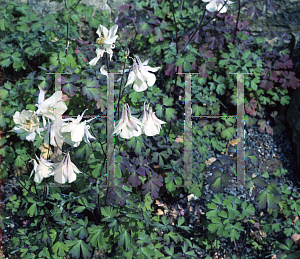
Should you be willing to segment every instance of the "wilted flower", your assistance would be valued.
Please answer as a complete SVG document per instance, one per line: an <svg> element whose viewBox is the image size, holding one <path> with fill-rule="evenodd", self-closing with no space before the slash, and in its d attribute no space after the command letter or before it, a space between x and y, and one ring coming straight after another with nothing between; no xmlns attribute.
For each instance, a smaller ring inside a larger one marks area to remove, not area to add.
<svg viewBox="0 0 300 259"><path fill-rule="evenodd" d="M116 25L112 26L110 30L108 32L107 28L101 25L99 25L98 29L96 32L99 36L100 37L96 40L96 44L100 44L100 48L97 48L96 52L97 56L97 57L93 59L88 63L92 66L95 66L98 61L101 57L103 57L104 52L107 52L110 56L110 62L114 52L111 50L115 48L115 45L113 44L116 40L118 36L116 34L118 27L118 25ZM103 33L103 38L102 36Z"/></svg>
<svg viewBox="0 0 300 259"><path fill-rule="evenodd" d="M61 184L68 182L70 183L76 180L76 176L77 177L75 173L81 173L78 169L71 161L69 153L66 154L68 155L65 155L61 163L57 164L55 164L56 167L54 171L53 172L55 181Z"/></svg>
<svg viewBox="0 0 300 259"><path fill-rule="evenodd" d="M40 137L40 132L45 130L43 128L39 128L39 120L37 116L33 111L28 110L24 110L20 113L18 110L13 116L14 123L18 125L14 127L11 131L13 131L17 133L21 133L28 132L25 138L29 141L34 141L36 134L37 131Z"/></svg>
<svg viewBox="0 0 300 259"><path fill-rule="evenodd" d="M136 92L141 92L146 90L148 86L150 87L154 85L156 78L154 74L148 72L148 71L155 72L159 69L161 68L159 67L152 68L148 66L147 67L148 62L150 59L147 60L142 63L138 56L133 61L133 68L131 72L129 73L128 80L126 84L126 86L131 84L134 83L133 88Z"/></svg>
<svg viewBox="0 0 300 259"><path fill-rule="evenodd" d="M61 115L67 110L67 106L66 105L62 100L62 91L58 91L56 92L49 98L44 101L45 94L44 90L42 90L39 85L40 92L38 100L38 104L35 105L39 108L36 112L37 115L42 114L43 118L43 124L45 128L46 122L45 117L50 118L53 122L55 119L55 114Z"/></svg>
<svg viewBox="0 0 300 259"><path fill-rule="evenodd" d="M85 121L81 123L79 122L81 121L83 116L87 109L81 114L83 115L78 115L76 119L71 118L63 119L63 126L61 127L61 131L63 136L63 140L70 145L76 147L78 147L83 138L86 143L90 144L89 139L96 139L89 133L88 129L89 131L90 126L86 125L87 122L89 122L95 118ZM64 123L64 121L72 121L69 123Z"/></svg>
<svg viewBox="0 0 300 259"><path fill-rule="evenodd" d="M149 105L148 103L147 111L149 110L149 113L146 112L145 107L145 106L146 101L144 104L144 115L142 121L142 123L146 124L142 128L143 133L149 136L153 136L159 134L159 133L161 129L161 124L167 123L160 120L155 116L155 112L152 112L152 107L150 107L150 111L149 109Z"/></svg>
<svg viewBox="0 0 300 259"><path fill-rule="evenodd" d="M33 159L34 163L34 168L31 173L30 178L35 171L35 173L34 182L41 183L43 179L51 176L52 175L53 175L53 168L54 163L48 162L50 161L44 159L41 153L40 158L40 159L35 155L38 162L38 164L35 159Z"/></svg>
<svg viewBox="0 0 300 259"><path fill-rule="evenodd" d="M108 74L106 70L104 70L104 64L100 69L100 73L106 76L107 78L108 76Z"/></svg>
<svg viewBox="0 0 300 259"><path fill-rule="evenodd" d="M224 8L223 6L226 0L201 0L204 2L210 2L210 3L206 5L206 9L211 12L220 11L220 13L225 13L227 12L227 8L225 4ZM228 0L226 3L226 4L230 4L235 3Z"/></svg>
<svg viewBox="0 0 300 259"><path fill-rule="evenodd" d="M116 132L117 136L119 133L121 137L124 138L129 139L133 137L134 136L139 136L142 132L141 127L138 125L144 125L141 121L137 119L132 116L128 104L123 105L122 116L118 124L113 133L114 135ZM128 112L129 114L129 120L128 117Z"/></svg>

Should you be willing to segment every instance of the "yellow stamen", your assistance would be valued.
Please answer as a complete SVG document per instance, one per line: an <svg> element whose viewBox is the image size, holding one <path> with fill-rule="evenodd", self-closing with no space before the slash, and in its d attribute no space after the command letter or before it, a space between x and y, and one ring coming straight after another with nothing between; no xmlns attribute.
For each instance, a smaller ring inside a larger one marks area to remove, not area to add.
<svg viewBox="0 0 300 259"><path fill-rule="evenodd" d="M56 114L55 109L53 106L50 106L48 109L49 111L55 114Z"/></svg>
<svg viewBox="0 0 300 259"><path fill-rule="evenodd" d="M96 40L96 44L103 45L103 44L107 39L107 38L100 36L101 37Z"/></svg>
<svg viewBox="0 0 300 259"><path fill-rule="evenodd" d="M33 124L34 126L34 122L31 120L26 119L25 123L21 124L24 129L28 131L30 131L30 130L32 126Z"/></svg>

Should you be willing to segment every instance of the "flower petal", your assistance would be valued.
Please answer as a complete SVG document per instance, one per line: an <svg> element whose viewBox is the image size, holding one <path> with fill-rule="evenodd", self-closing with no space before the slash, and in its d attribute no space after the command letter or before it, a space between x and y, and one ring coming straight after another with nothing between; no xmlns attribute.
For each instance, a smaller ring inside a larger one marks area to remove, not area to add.
<svg viewBox="0 0 300 259"><path fill-rule="evenodd" d="M110 61L111 61L113 54L113 52L111 48L110 49L106 49L106 51L110 56Z"/></svg>
<svg viewBox="0 0 300 259"><path fill-rule="evenodd" d="M137 92L141 92L146 90L148 88L146 82L142 81L141 80L137 78L135 81L134 86L133 84L133 89Z"/></svg>
<svg viewBox="0 0 300 259"><path fill-rule="evenodd" d="M84 128L85 124L84 123L80 123L78 126L71 131L71 140L74 142L79 142L79 141L81 142L84 135Z"/></svg>
<svg viewBox="0 0 300 259"><path fill-rule="evenodd" d="M154 72L158 71L161 67L157 67L153 68L148 66L144 66L143 69L149 71Z"/></svg>
<svg viewBox="0 0 300 259"><path fill-rule="evenodd" d="M107 28L101 25L98 26L100 26L100 30L101 30L105 38L108 38L109 33Z"/></svg>
<svg viewBox="0 0 300 259"><path fill-rule="evenodd" d="M22 123L21 120L21 115L19 111L16 111L14 115L13 114L13 119L16 125L17 124L21 124Z"/></svg>
<svg viewBox="0 0 300 259"><path fill-rule="evenodd" d="M152 119L154 122L155 123L158 125L161 124L165 124L166 122L159 120L156 116L154 111L152 114Z"/></svg>
<svg viewBox="0 0 300 259"><path fill-rule="evenodd" d="M32 133L27 133L26 138L28 141L32 141L33 142L35 138L36 134L36 132L30 132Z"/></svg>
<svg viewBox="0 0 300 259"><path fill-rule="evenodd" d="M104 43L109 44L113 44L116 40L118 36L119 35L116 35L111 38L107 39Z"/></svg>
<svg viewBox="0 0 300 259"><path fill-rule="evenodd" d="M14 128L12 130L17 133L23 133L26 131L24 129L19 126L14 126Z"/></svg>
<svg viewBox="0 0 300 259"><path fill-rule="evenodd" d="M38 86L40 90L39 96L38 99L38 104L41 105L44 101L45 97L45 93L43 89L41 89L41 88L38 84Z"/></svg>
<svg viewBox="0 0 300 259"><path fill-rule="evenodd" d="M68 109L66 105L63 101L60 101L58 102L53 105L55 109L55 114L57 114L61 115Z"/></svg>
<svg viewBox="0 0 300 259"><path fill-rule="evenodd" d="M118 25L116 24L113 26L112 26L109 32L109 38L111 38L117 33Z"/></svg>
<svg viewBox="0 0 300 259"><path fill-rule="evenodd" d="M154 74L147 72L143 72L147 79L147 82L148 86L151 86L149 87L153 86L156 81L156 76Z"/></svg>
<svg viewBox="0 0 300 259"><path fill-rule="evenodd" d="M209 4L206 5L206 9L211 12L215 12L216 11L218 7L217 6L216 0L212 0Z"/></svg>
<svg viewBox="0 0 300 259"><path fill-rule="evenodd" d="M153 136L159 134L159 131L151 119L150 118L147 125L148 126L144 128L144 133L148 136Z"/></svg>
<svg viewBox="0 0 300 259"><path fill-rule="evenodd" d="M133 131L126 127L125 127L120 134L121 137L127 139L129 139L133 137Z"/></svg>
<svg viewBox="0 0 300 259"><path fill-rule="evenodd" d="M74 123L69 123L61 127L61 132L70 132L78 126L78 123L76 123L72 122Z"/></svg>
<svg viewBox="0 0 300 259"><path fill-rule="evenodd" d="M91 66L95 66L98 61L100 58L98 55L97 57L96 57L89 62L89 63Z"/></svg>
<svg viewBox="0 0 300 259"><path fill-rule="evenodd" d="M132 70L129 74L127 83L126 83L125 87L133 83L136 79L136 75Z"/></svg>
<svg viewBox="0 0 300 259"><path fill-rule="evenodd" d="M97 33L99 37L101 37L102 29L101 30L101 26L100 23L96 32Z"/></svg>
<svg viewBox="0 0 300 259"><path fill-rule="evenodd" d="M108 77L108 75L107 71L104 70L105 65L103 65L100 69L100 73Z"/></svg>
<svg viewBox="0 0 300 259"><path fill-rule="evenodd" d="M146 65L147 67L147 65L151 58L146 60L141 64L145 67Z"/></svg>
<svg viewBox="0 0 300 259"><path fill-rule="evenodd" d="M224 4L220 4L218 5L218 11L220 11L220 13L226 13L227 12L227 8L226 5L223 7ZM220 9L221 9L221 12ZM223 8L222 7L223 7ZM221 8L222 8L222 9Z"/></svg>
<svg viewBox="0 0 300 259"><path fill-rule="evenodd" d="M119 134L119 133L125 126L125 109L124 107L126 106L123 106L121 119L120 120L117 126L113 132L113 136L115 133Z"/></svg>

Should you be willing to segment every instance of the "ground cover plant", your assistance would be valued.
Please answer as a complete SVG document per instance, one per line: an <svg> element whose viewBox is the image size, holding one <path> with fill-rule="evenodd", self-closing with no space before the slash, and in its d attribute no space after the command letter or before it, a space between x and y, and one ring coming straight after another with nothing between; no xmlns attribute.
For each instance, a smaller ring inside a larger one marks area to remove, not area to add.
<svg viewBox="0 0 300 259"><path fill-rule="evenodd" d="M11 239L9 252L10 258L91 258L96 249L103 252L105 258L198 258L197 252L205 250L209 259L211 250L219 249L218 238L225 237L236 249L236 254L232 254L230 258L242 258L243 253L239 249L244 231L260 228L267 234L279 233L267 239L244 241L254 250L262 250L267 245L273 248L267 255L280 254L281 258L295 258L300 254L290 236L299 233L299 221L292 225L292 220L278 221L279 208L288 216L299 216L299 198L285 186L279 186L277 178L287 172L279 170L271 177L267 172L261 175L250 170L245 175L245 188L258 207L233 197L223 197L224 189L236 175L235 163L230 154L237 152L228 142L234 139L236 118L219 117L214 119L198 119L193 122L193 148L200 152L193 162L193 183L196 187L176 187L184 182L183 160L184 144L178 141L184 132L184 101L185 77L174 73L187 72L201 74L192 76L192 112L194 116L236 114L236 78L228 73L238 72L253 73L253 77L245 74L245 94L246 124L259 124L262 132L278 134L283 130L282 117L274 108L289 103L288 88L296 89L300 84L292 70L293 64L286 49L277 52L275 47L280 47L281 41L271 48L265 40L266 35L253 39L247 31L248 23L214 10L208 11L206 1L196 5L188 1L141 1L120 7L120 13L115 22L109 22L108 13L99 13L92 19L91 14L93 10L77 1L69 0L63 12L46 16L41 20L24 4L9 3L1 12L0 27L0 64L3 72L0 87L1 110L0 125L6 136L0 140L3 162L1 166L1 179L12 177L17 168L24 172L18 177L19 189L15 196L11 196L1 216L2 229L10 224L9 215L15 214L26 222ZM143 117L144 103L148 102L159 119L164 122L155 136L143 134L126 139L115 135L115 183L123 187L106 188L106 147L107 129L106 118L97 118L90 122L90 133L95 139L88 145L82 141L77 146L63 145L62 151L67 151L72 162L80 171L69 188L54 186L54 176L49 176L38 183L31 175L36 157L53 158L54 148L44 143L47 130L35 135L33 141L27 141L28 132L18 133L10 132L16 125L12 115L23 110L36 111L40 93L45 90L46 99L55 94L54 76L46 73L71 73L61 77L63 99L69 115L92 114L107 115L107 72L126 72L124 76L115 77L115 118L121 119L121 110L126 103L135 119ZM206 202L205 218L202 222L206 232L190 240L191 230L186 219L187 212L179 209L162 216L156 215L155 200L162 195L174 199L181 195L193 194L200 197L205 184L216 194ZM155 74L157 82L143 91L137 92L131 85L125 87L136 56L143 62L151 57L148 67L161 67ZM94 65L89 64L95 57L95 51L103 44L96 34L99 24L109 29L118 25L118 38L114 43L112 59L109 50ZM95 42L89 42L78 38L77 25L80 16L86 16L90 27L95 29ZM209 146L221 153L229 153L220 157L210 166L206 165ZM273 122L263 121L263 112L268 106L272 107ZM246 163L253 165L256 161L251 150L246 150ZM259 219L258 210L269 215L267 223ZM227 8L235 8L238 14L243 3L238 1ZM248 13L257 19L259 12L253 7ZM204 175L209 171L213 173L208 179ZM272 1L268 1L269 8L273 9ZM173 212L178 216L175 220L171 217Z"/></svg>

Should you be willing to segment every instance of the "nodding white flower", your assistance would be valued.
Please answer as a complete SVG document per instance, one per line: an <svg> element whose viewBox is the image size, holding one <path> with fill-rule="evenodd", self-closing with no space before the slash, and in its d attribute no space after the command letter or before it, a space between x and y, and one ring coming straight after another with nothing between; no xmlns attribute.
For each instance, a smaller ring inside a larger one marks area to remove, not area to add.
<svg viewBox="0 0 300 259"><path fill-rule="evenodd" d="M146 112L145 107L145 103L147 102L144 102L144 115L142 121L142 123L146 124L146 125L142 127L142 132L148 136L153 136L159 134L159 133L161 129L161 124L167 123L160 120L155 116L155 112L152 111L152 107L150 107L150 111L149 108L149 103L147 107L147 111L149 110L149 113Z"/></svg>
<svg viewBox="0 0 300 259"><path fill-rule="evenodd" d="M29 110L24 110L20 113L18 110L13 116L14 123L18 125L14 127L11 131L13 131L17 133L21 133L28 132L26 135L26 139L29 141L34 141L36 134L37 131L39 135L41 138L40 132L45 130L43 128L39 128L39 120L37 116L33 111Z"/></svg>
<svg viewBox="0 0 300 259"><path fill-rule="evenodd" d="M70 145L74 147L78 147L83 139L86 143L90 144L89 139L96 139L89 133L88 129L89 131L90 126L86 125L87 122L89 122L95 118L80 123L84 114L88 109L87 109L82 113L81 117L79 114L76 119L70 118L62 119L63 123L63 127L62 125L61 130L63 136L63 140ZM63 121L72 121L68 123L66 123Z"/></svg>
<svg viewBox="0 0 300 259"><path fill-rule="evenodd" d="M133 68L131 72L129 73L128 80L126 84L126 86L131 84L134 83L133 88L136 92L141 92L146 90L149 85L149 87L153 86L156 80L156 76L153 74L148 72L148 71L155 72L161 68L159 67L152 68L148 66L147 65L150 59L147 60L142 63L139 57L136 56L133 60Z"/></svg>
<svg viewBox="0 0 300 259"><path fill-rule="evenodd" d="M39 85L40 92L38 100L38 104L35 105L39 108L36 112L37 115L42 114L44 128L46 124L46 122L45 117L50 118L53 122L55 119L55 114L61 115L67 110L67 106L66 105L62 100L62 91L58 91L56 92L49 98L44 101L45 94L44 90L42 90Z"/></svg>
<svg viewBox="0 0 300 259"><path fill-rule="evenodd" d="M142 132L140 125L145 125L141 121L137 119L132 116L128 104L123 105L122 116L118 124L113 133L114 135L116 132L117 136L118 134L123 138L129 139L133 137L134 136L138 136L143 133ZM129 113L129 117L128 119L128 115Z"/></svg>
<svg viewBox="0 0 300 259"><path fill-rule="evenodd" d="M50 136L50 143L51 145L56 147L57 145L56 143L57 139L56 142L54 138L55 136L55 130L53 122L52 125L49 120L48 118L48 124L46 126L47 131L49 131L45 134L44 139L44 141L46 145L49 145L49 134ZM61 128L60 126L59 135L63 141L63 136L61 134Z"/></svg>
<svg viewBox="0 0 300 259"><path fill-rule="evenodd" d="M34 161L34 168L31 173L30 178L35 171L35 173L34 182L41 183L43 179L51 176L52 174L53 176L53 167L54 163L52 163L49 161L43 158L41 153L40 158L40 159L35 155L38 162L37 163L35 159L31 159Z"/></svg>
<svg viewBox="0 0 300 259"><path fill-rule="evenodd" d="M68 182L70 183L76 180L76 176L77 177L75 173L81 173L78 169L71 161L69 153L67 153L63 158L62 162L60 163L55 163L55 169L53 172L55 181L61 184Z"/></svg>
<svg viewBox="0 0 300 259"><path fill-rule="evenodd" d="M210 2L210 3L206 5L206 9L211 12L220 11L220 13L225 13L227 12L227 8L225 4L224 8L223 6L226 0L201 0L204 2ZM226 3L226 4L230 4L235 3L228 0Z"/></svg>
<svg viewBox="0 0 300 259"><path fill-rule="evenodd" d="M113 53L112 49L116 48L115 47L114 43L116 40L118 36L116 34L118 27L118 25L116 25L112 26L110 30L108 32L107 28L101 25L99 25L98 29L96 32L99 36L100 37L96 40L96 44L100 44L100 48L96 48L98 49L96 51L97 57L93 59L88 63L92 66L95 66L99 59L103 57L104 52L107 52L110 56L110 62L113 55ZM103 33L103 37L102 35Z"/></svg>

